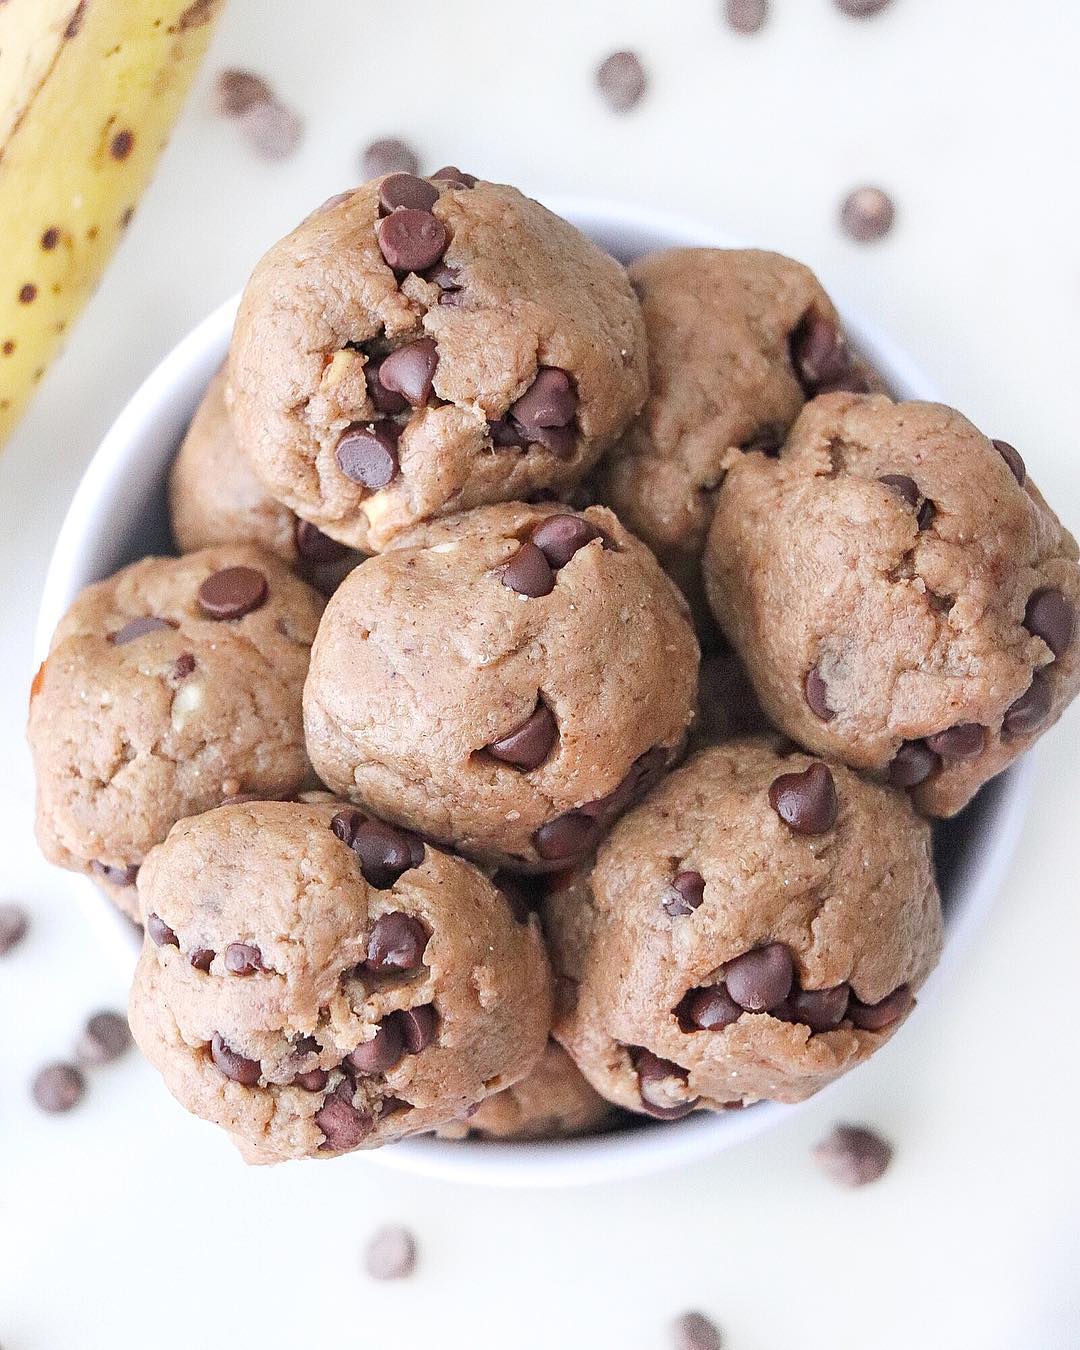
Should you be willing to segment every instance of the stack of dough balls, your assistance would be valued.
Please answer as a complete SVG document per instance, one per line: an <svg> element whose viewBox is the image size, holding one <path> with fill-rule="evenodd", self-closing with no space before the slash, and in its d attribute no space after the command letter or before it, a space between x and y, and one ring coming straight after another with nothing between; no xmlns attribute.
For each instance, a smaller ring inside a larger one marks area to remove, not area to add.
<svg viewBox="0 0 1080 1350"><path fill-rule="evenodd" d="M1074 619L1080 586L1076 546L1031 482L1019 453L940 405L896 402L846 338L836 308L809 269L775 253L677 248L623 267L569 224L515 190L448 167L426 178L394 173L327 201L261 259L244 292L227 360L208 388L168 476L169 515L177 556L145 558L86 588L61 622L31 691L29 735L37 773L37 837L51 861L91 877L144 933L129 1009L135 1040L188 1111L225 1129L251 1163L330 1157L430 1132L446 1140L550 1141L810 1095L872 1054L906 1019L943 943L931 819L953 815L1060 715L1080 682Z"/></svg>

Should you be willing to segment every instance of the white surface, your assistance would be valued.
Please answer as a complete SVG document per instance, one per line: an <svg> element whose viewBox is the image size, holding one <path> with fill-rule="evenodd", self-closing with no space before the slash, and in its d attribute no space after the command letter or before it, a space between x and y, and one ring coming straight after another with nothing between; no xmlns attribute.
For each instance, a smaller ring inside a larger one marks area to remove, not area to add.
<svg viewBox="0 0 1080 1350"><path fill-rule="evenodd" d="M520 5L504 3L234 0L210 64L258 64L308 116L309 141L287 165L255 165L230 127L211 121L198 94L106 283L0 467L5 615L0 681L7 772L0 786L3 889L31 904L37 926L24 947L0 966L0 1339L6 1350L200 1346L405 1343L457 1347L662 1346L669 1314L700 1304L726 1327L728 1349L1063 1350L1080 1342L1075 967L1077 709L1039 753L1035 803L1004 896L947 993L864 1071L781 1130L676 1176L560 1194L478 1192L367 1169L311 1165L247 1172L212 1129L185 1118L138 1059L98 1073L79 1115L42 1121L26 1103L25 1084L41 1058L66 1052L87 1009L123 1000L124 973L91 938L64 879L41 864L32 846L29 766L21 739L34 613L51 543L89 451L156 358L240 281L260 251L314 202L354 178L354 148L371 136L405 129L433 165L452 159L541 193L593 192L681 210L806 259L859 308L873 313L982 427L1017 442L1040 485L1074 528L1080 523L1080 471L1075 431L1080 200L1074 169L1080 13L1057 0L894 0L893 12L858 25L836 16L827 0L774 0L771 27L752 40L726 34L710 1ZM837 1117L872 1120L896 1138L897 1162L881 1184L860 1193L837 1193L814 1173L805 1149ZM835 233L834 203L853 182L879 178L900 201L899 229L887 244L859 249ZM638 113L616 120L597 107L588 80L597 58L617 45L637 45L649 61L654 89ZM423 1243L421 1271L408 1286L374 1286L360 1272L359 1251L368 1229L387 1217L411 1222Z"/></svg>

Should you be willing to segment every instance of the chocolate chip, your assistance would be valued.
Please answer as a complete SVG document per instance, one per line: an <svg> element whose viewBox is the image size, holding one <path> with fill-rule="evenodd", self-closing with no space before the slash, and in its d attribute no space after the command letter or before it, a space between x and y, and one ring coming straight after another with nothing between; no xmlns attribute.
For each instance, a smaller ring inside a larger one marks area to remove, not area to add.
<svg viewBox="0 0 1080 1350"><path fill-rule="evenodd" d="M83 1096L85 1089L85 1080L79 1069L73 1065L61 1062L47 1064L38 1072L32 1083L32 1097L39 1108L50 1113L59 1113L71 1110Z"/></svg>
<svg viewBox="0 0 1080 1350"><path fill-rule="evenodd" d="M878 481L896 493L907 506L913 510L917 507L921 495L917 486L913 479L906 475L892 474L880 476Z"/></svg>
<svg viewBox="0 0 1080 1350"><path fill-rule="evenodd" d="M251 147L264 159L273 161L285 159L295 152L303 137L303 121L293 109L275 100L253 104L239 119L241 128Z"/></svg>
<svg viewBox="0 0 1080 1350"><path fill-rule="evenodd" d="M849 388L866 383L858 378L847 342L831 318L810 308L792 332L789 344L790 357L794 370L808 397L830 390Z"/></svg>
<svg viewBox="0 0 1080 1350"><path fill-rule="evenodd" d="M770 804L783 821L796 833L807 835L821 834L832 828L838 816L838 800L832 773L823 763L815 762L802 772L781 775L771 784L768 795Z"/></svg>
<svg viewBox="0 0 1080 1350"><path fill-rule="evenodd" d="M294 537L298 553L306 562L316 565L328 565L341 560L348 552L347 546L329 537L310 522L297 518L294 529Z"/></svg>
<svg viewBox="0 0 1080 1350"><path fill-rule="evenodd" d="M178 947L179 945L176 933L155 913L150 913L147 918L146 925L146 933L158 948L167 945Z"/></svg>
<svg viewBox="0 0 1080 1350"><path fill-rule="evenodd" d="M363 816L357 809L347 808L333 815L329 827L339 840L351 847L353 843L357 830L364 820Z"/></svg>
<svg viewBox="0 0 1080 1350"><path fill-rule="evenodd" d="M917 524L920 531L924 531L929 528L936 515L936 508L934 503L930 499L925 499L922 504L918 512L917 519Z"/></svg>
<svg viewBox="0 0 1080 1350"><path fill-rule="evenodd" d="M297 1074L291 1083L305 1091L315 1093L323 1091L328 1083L329 1073L320 1067Z"/></svg>
<svg viewBox="0 0 1080 1350"><path fill-rule="evenodd" d="M437 263L445 253L449 240L444 224L428 210L402 207L383 219L376 230L380 250L388 266L398 272L421 272Z"/></svg>
<svg viewBox="0 0 1080 1350"><path fill-rule="evenodd" d="M572 858L586 851L597 835L597 827L595 819L581 810L572 810L545 823L535 831L533 838L534 847L541 858L547 861L560 861Z"/></svg>
<svg viewBox="0 0 1080 1350"><path fill-rule="evenodd" d="M678 1014L680 1023L692 1029L715 1031L722 1029L738 1020L744 1010L730 995L722 984L691 990L679 1005Z"/></svg>
<svg viewBox="0 0 1080 1350"><path fill-rule="evenodd" d="M530 534L531 541L541 550L552 569L558 570L567 564L575 554L593 540L602 538L601 531L580 516L568 514L552 515L540 523Z"/></svg>
<svg viewBox="0 0 1080 1350"><path fill-rule="evenodd" d="M835 717L835 710L829 707L827 702L828 688L816 665L807 672L804 682L804 692L807 703L813 713L821 720L828 721Z"/></svg>
<svg viewBox="0 0 1080 1350"><path fill-rule="evenodd" d="M823 1032L836 1028L845 1017L850 999L850 987L845 982L832 988L795 991L785 1003L784 1018L805 1025L815 1032Z"/></svg>
<svg viewBox="0 0 1080 1350"><path fill-rule="evenodd" d="M266 81L252 72L236 69L225 69L220 72L215 83L215 101L219 114L228 118L239 118L259 103L273 102L273 91Z"/></svg>
<svg viewBox="0 0 1080 1350"><path fill-rule="evenodd" d="M361 872L368 884L377 889L390 889L403 873L422 864L424 855L421 841L406 831L400 830L376 820L364 820L355 829L351 845L359 858Z"/></svg>
<svg viewBox="0 0 1080 1350"><path fill-rule="evenodd" d="M923 782L940 767L939 757L922 741L907 741L900 747L889 766L888 773L889 782L893 785L902 788L911 788Z"/></svg>
<svg viewBox="0 0 1080 1350"><path fill-rule="evenodd" d="M768 0L725 0L724 10L727 23L735 32L746 35L751 35L761 30L768 17Z"/></svg>
<svg viewBox="0 0 1080 1350"><path fill-rule="evenodd" d="M790 950L782 943L775 942L751 950L727 963L722 970L728 994L740 1008L753 1013L765 1012L779 1005L789 996L794 980L794 966Z"/></svg>
<svg viewBox="0 0 1080 1350"><path fill-rule="evenodd" d="M348 1062L358 1073L367 1075L385 1073L396 1067L404 1055L404 1037L400 1022L393 1013L378 1025L373 1038L361 1043L346 1057Z"/></svg>
<svg viewBox="0 0 1080 1350"><path fill-rule="evenodd" d="M246 977L264 970L261 950L257 945L236 942L228 944L224 953L224 964L227 971L235 976Z"/></svg>
<svg viewBox="0 0 1080 1350"><path fill-rule="evenodd" d="M394 1280L406 1278L415 1271L417 1256L417 1249L414 1237L406 1228L397 1225L383 1227L375 1232L369 1240L365 1250L364 1262L369 1275L376 1280Z"/></svg>
<svg viewBox="0 0 1080 1350"><path fill-rule="evenodd" d="M89 865L92 872L110 885L119 888L126 888L136 884L139 868L138 864L133 864L123 867L110 865L98 860L92 860Z"/></svg>
<svg viewBox="0 0 1080 1350"><path fill-rule="evenodd" d="M386 137L374 140L364 149L361 159L361 167L364 178L371 178L393 175L411 176L416 174L419 166L418 157L412 147L400 138Z"/></svg>
<svg viewBox="0 0 1080 1350"><path fill-rule="evenodd" d="M1075 608L1072 602L1057 588L1039 588L1030 596L1025 610L1024 625L1033 635L1042 639L1049 648L1055 658L1060 658L1071 644L1075 627Z"/></svg>
<svg viewBox="0 0 1080 1350"><path fill-rule="evenodd" d="M677 1120L689 1114L697 1103L697 1098L689 1100L679 1100L672 1090L687 1083L688 1071L669 1060L660 1057L642 1047L636 1047L630 1050L631 1061L638 1077L641 1102L644 1111L655 1118L666 1120Z"/></svg>
<svg viewBox="0 0 1080 1350"><path fill-rule="evenodd" d="M849 16L859 18L875 16L887 7L891 0L836 0L837 6L841 12Z"/></svg>
<svg viewBox="0 0 1080 1350"><path fill-rule="evenodd" d="M429 182L408 171L393 172L380 183L379 194L380 211L387 216L396 210L405 209L428 214L440 195L438 189Z"/></svg>
<svg viewBox="0 0 1080 1350"><path fill-rule="evenodd" d="M256 1085L261 1075L261 1065L258 1061L247 1058L230 1048L219 1033L214 1033L211 1042L210 1051L213 1062L223 1075L231 1080L248 1087Z"/></svg>
<svg viewBox="0 0 1080 1350"><path fill-rule="evenodd" d="M393 911L381 916L374 925L368 943L366 962L367 968L379 972L402 972L415 970L421 965L428 940L428 934L422 923L415 918L399 911Z"/></svg>
<svg viewBox="0 0 1080 1350"><path fill-rule="evenodd" d="M432 178L444 183L454 189L471 189L475 187L478 181L476 176L462 171L455 166L447 165L431 175Z"/></svg>
<svg viewBox="0 0 1080 1350"><path fill-rule="evenodd" d="M867 185L858 187L849 193L841 205L840 214L841 225L850 238L858 242L874 242L886 236L891 230L895 220L895 206L890 196L882 189L875 186Z"/></svg>
<svg viewBox="0 0 1080 1350"><path fill-rule="evenodd" d="M526 720L502 737L489 744L486 749L494 758L526 770L534 770L546 759L558 737L558 726L552 713L543 703L539 703Z"/></svg>
<svg viewBox="0 0 1080 1350"><path fill-rule="evenodd" d="M501 578L504 585L518 594L531 598L546 596L554 589L555 580L554 573L543 552L533 543L526 541L502 568Z"/></svg>
<svg viewBox="0 0 1080 1350"><path fill-rule="evenodd" d="M672 917L684 917L698 908L703 903L705 881L700 873L690 870L683 870L676 875L671 884L671 889L666 895L662 903L665 912Z"/></svg>
<svg viewBox="0 0 1080 1350"><path fill-rule="evenodd" d="M987 732L985 727L975 723L961 723L925 738L925 743L930 750L946 761L969 760L976 758L983 752L986 742Z"/></svg>
<svg viewBox="0 0 1080 1350"><path fill-rule="evenodd" d="M554 367L540 367L531 386L510 408L510 415L526 435L539 428L563 428L571 422L577 410L577 396L571 379L564 370Z"/></svg>
<svg viewBox="0 0 1080 1350"><path fill-rule="evenodd" d="M392 423L375 425L354 424L345 430L339 440L335 452L336 461L343 474L352 481L359 483L373 491L381 490L392 481L398 470L397 448L398 430Z"/></svg>
<svg viewBox="0 0 1080 1350"><path fill-rule="evenodd" d="M356 1108L352 1103L338 1096L330 1096L315 1115L314 1120L324 1135L324 1142L321 1148L325 1151L346 1152L358 1148L374 1127L374 1118L369 1114Z"/></svg>
<svg viewBox="0 0 1080 1350"><path fill-rule="evenodd" d="M384 387L381 377L382 360L369 360L365 368L365 377L368 393L377 412L386 417L391 417L405 412L409 406L408 401L399 393ZM394 443L395 448L397 443L395 438ZM391 432L391 437L396 434Z"/></svg>
<svg viewBox="0 0 1080 1350"><path fill-rule="evenodd" d="M379 367L378 380L384 389L402 396L412 407L421 407L427 403L433 391L433 381L439 362L438 351L435 341L430 338L421 338L396 349L383 359Z"/></svg>
<svg viewBox="0 0 1080 1350"><path fill-rule="evenodd" d="M205 615L216 620L234 620L258 609L266 602L269 591L267 579L263 571L247 566L231 566L213 573L203 581L198 590L198 603Z"/></svg>
<svg viewBox="0 0 1080 1350"><path fill-rule="evenodd" d="M23 940L29 928L29 915L23 907L13 902L0 903L0 956L6 955Z"/></svg>
<svg viewBox="0 0 1080 1350"><path fill-rule="evenodd" d="M193 968L205 973L209 972L216 954L213 949L205 948L194 948L189 955L189 963Z"/></svg>
<svg viewBox="0 0 1080 1350"><path fill-rule="evenodd" d="M616 51L607 57L596 70L595 79L598 90L610 109L618 113L627 112L639 103L647 88L647 76L640 58L633 51Z"/></svg>
<svg viewBox="0 0 1080 1350"><path fill-rule="evenodd" d="M1023 459L1018 451L1009 442L994 438L991 442L1001 455L1018 483L1022 487L1026 480L1026 467Z"/></svg>
<svg viewBox="0 0 1080 1350"><path fill-rule="evenodd" d="M566 458L571 455L577 442L577 435L572 427L541 427L537 426L522 435L528 445L539 445L561 458Z"/></svg>
<svg viewBox="0 0 1080 1350"><path fill-rule="evenodd" d="M865 1127L840 1124L829 1135L814 1147L812 1156L829 1178L839 1184L851 1187L862 1186L877 1180L884 1174L892 1158L893 1148L882 1136Z"/></svg>
<svg viewBox="0 0 1080 1350"><path fill-rule="evenodd" d="M673 1322L671 1328L671 1340L672 1350L721 1350L721 1339L719 1331L715 1324L700 1312L692 1311L680 1315Z"/></svg>
<svg viewBox="0 0 1080 1350"><path fill-rule="evenodd" d="M131 1044L131 1034L127 1020L123 1015L109 1011L102 1011L89 1016L76 1047L76 1057L83 1065L103 1065L118 1060Z"/></svg>
<svg viewBox="0 0 1080 1350"><path fill-rule="evenodd" d="M1051 712L1052 702L1052 692L1049 680L1041 670L1033 673L1032 681L1026 692L1010 705L1003 718L1002 733L1006 739L1030 735L1044 725Z"/></svg>
<svg viewBox="0 0 1080 1350"><path fill-rule="evenodd" d="M124 625L117 631L109 635L109 642L115 646L122 646L152 632L174 628L173 624L164 619L152 616L144 616L132 620Z"/></svg>
<svg viewBox="0 0 1080 1350"><path fill-rule="evenodd" d="M874 1031L883 1029L893 1024L913 1006L914 1000L908 985L902 984L885 998L874 1004L867 1004L852 996L848 1008L847 1015L854 1026L860 1029Z"/></svg>
<svg viewBox="0 0 1080 1350"><path fill-rule="evenodd" d="M401 1030L407 1054L418 1054L434 1042L437 1032L437 1016L433 1005L429 1004L400 1011L396 1014Z"/></svg>

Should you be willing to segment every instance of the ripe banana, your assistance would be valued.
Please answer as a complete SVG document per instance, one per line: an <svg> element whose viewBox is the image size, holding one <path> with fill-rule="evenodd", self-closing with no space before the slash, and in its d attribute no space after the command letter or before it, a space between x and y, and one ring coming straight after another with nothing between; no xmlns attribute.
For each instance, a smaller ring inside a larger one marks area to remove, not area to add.
<svg viewBox="0 0 1080 1350"><path fill-rule="evenodd" d="M0 329L0 442L2 446L101 274L147 184L226 0L1 0L0 5Z"/></svg>

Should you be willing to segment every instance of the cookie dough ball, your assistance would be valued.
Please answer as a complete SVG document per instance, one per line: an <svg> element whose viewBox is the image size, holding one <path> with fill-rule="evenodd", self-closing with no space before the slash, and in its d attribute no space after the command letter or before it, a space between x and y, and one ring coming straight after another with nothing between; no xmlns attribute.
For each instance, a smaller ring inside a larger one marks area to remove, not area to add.
<svg viewBox="0 0 1080 1350"><path fill-rule="evenodd" d="M941 405L836 394L817 399L800 417L778 459L749 454L734 464L723 485L705 559L705 576L715 616L743 658L769 720L800 744L864 770L881 771L896 785L912 788L919 809L936 816L951 816L1058 718L1080 684L1080 651L1074 633L1080 582L1076 545L1028 478L1014 447L988 439L958 413Z"/></svg>
<svg viewBox="0 0 1080 1350"><path fill-rule="evenodd" d="M172 535L180 552L190 552L214 545L249 543L263 548L297 570L323 593L330 593L359 558L344 545L328 537L271 496L253 472L234 438L226 407L226 374L222 369L208 387L170 471L168 493Z"/></svg>
<svg viewBox="0 0 1080 1350"><path fill-rule="evenodd" d="M766 1099L791 1102L806 1098L867 1057L889 1037L912 1005L913 995L936 961L942 938L940 906L931 857L930 829L902 794L800 753L782 755L768 739L740 740L698 753L621 820L600 850L588 889L573 885L549 897L546 910L555 970L573 985L554 1032L595 1088L614 1103L664 1119Z"/></svg>
<svg viewBox="0 0 1080 1350"><path fill-rule="evenodd" d="M338 540L368 552L382 550L408 526L479 505L571 489L622 432L645 400L645 341L640 308L621 266L573 227L512 188L447 171L425 181L402 173L370 182L311 216L261 260L244 293L230 354L233 424L240 444L273 496Z"/></svg>
<svg viewBox="0 0 1080 1350"><path fill-rule="evenodd" d="M630 266L630 277L641 298L647 332L651 390L644 411L599 475L598 494L653 551L705 616L706 609L700 586L700 562L719 484L729 462L747 449L776 449L807 398L831 388L868 389L872 377L846 344L834 306L811 270L780 254L757 250L680 248L649 255Z"/></svg>
<svg viewBox="0 0 1080 1350"><path fill-rule="evenodd" d="M521 913L474 866L340 804L261 802L227 806L178 824L146 861L138 882L147 931L131 994L130 1020L134 1037L182 1106L229 1131L251 1163L326 1156L379 1145L437 1127L529 1073L544 1049L551 1017L550 975L537 920Z"/></svg>
<svg viewBox="0 0 1080 1350"><path fill-rule="evenodd" d="M33 683L28 732L37 775L37 835L45 856L63 867L92 873L130 911L130 888L139 864L179 818L205 811L233 795L290 796L312 777L303 741L301 694L323 600L275 558L248 546L210 548L178 559L148 558L83 591L56 630L49 655Z"/></svg>
<svg viewBox="0 0 1080 1350"><path fill-rule="evenodd" d="M484 860L531 870L563 867L589 850L612 819L679 754L695 706L698 654L684 601L647 550L603 507L573 513L554 505L502 504L425 527L400 547L368 560L353 572L331 600L316 641L304 699L307 743L316 770L327 785L377 814Z"/></svg>

